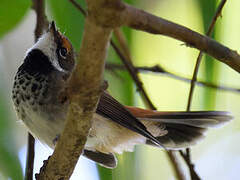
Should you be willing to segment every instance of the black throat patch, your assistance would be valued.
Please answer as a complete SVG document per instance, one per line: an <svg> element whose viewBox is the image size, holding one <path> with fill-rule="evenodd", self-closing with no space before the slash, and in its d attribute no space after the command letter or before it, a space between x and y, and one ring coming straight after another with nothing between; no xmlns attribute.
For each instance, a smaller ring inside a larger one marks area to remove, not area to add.
<svg viewBox="0 0 240 180"><path fill-rule="evenodd" d="M19 73L27 72L29 74L33 76L37 74L40 75L40 74L45 75L46 75L53 71L54 69L54 68L49 59L41 50L37 49L34 49L30 51L24 60L24 63L19 67L18 72Z"/></svg>

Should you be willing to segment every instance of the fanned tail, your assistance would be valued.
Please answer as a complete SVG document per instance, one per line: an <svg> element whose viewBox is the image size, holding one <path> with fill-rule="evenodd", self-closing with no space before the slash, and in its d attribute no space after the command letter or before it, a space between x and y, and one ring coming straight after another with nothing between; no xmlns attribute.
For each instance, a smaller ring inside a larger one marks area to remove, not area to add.
<svg viewBox="0 0 240 180"><path fill-rule="evenodd" d="M140 121L144 124L150 132L156 131L156 127L159 127L160 132L164 130L167 132L155 138L168 149L179 149L188 147L195 144L204 137L204 135L207 129L210 128L218 127L230 121L232 117L229 112L219 111L203 111L181 112L163 112L153 111L147 110L141 111L137 108L133 108L129 110L133 113L133 114L137 116ZM145 144L154 145L151 141L147 140Z"/></svg>

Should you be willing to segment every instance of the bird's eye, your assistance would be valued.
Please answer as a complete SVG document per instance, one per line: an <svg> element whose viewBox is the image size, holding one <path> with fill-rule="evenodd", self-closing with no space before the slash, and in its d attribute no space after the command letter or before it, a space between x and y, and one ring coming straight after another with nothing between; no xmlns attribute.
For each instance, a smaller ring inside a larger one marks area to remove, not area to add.
<svg viewBox="0 0 240 180"><path fill-rule="evenodd" d="M59 50L59 55L64 59L66 59L67 53L67 49L63 47L62 46Z"/></svg>

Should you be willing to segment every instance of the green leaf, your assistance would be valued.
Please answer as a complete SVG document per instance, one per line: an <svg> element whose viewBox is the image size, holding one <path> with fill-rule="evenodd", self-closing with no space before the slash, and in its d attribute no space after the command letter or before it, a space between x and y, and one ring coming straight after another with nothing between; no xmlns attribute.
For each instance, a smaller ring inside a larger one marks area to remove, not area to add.
<svg viewBox="0 0 240 180"><path fill-rule="evenodd" d="M29 9L31 4L31 1L29 0L0 0L0 38L1 38L8 32L14 28L22 19L26 13Z"/></svg>

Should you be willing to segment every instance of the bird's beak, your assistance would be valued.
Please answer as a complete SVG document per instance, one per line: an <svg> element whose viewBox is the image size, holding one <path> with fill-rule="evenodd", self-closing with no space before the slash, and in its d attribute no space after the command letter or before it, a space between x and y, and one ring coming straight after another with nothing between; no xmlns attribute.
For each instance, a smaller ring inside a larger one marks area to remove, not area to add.
<svg viewBox="0 0 240 180"><path fill-rule="evenodd" d="M62 41L62 37L61 34L57 29L54 21L52 21L49 26L48 32L52 33L52 34L54 38L54 40L57 44Z"/></svg>
<svg viewBox="0 0 240 180"><path fill-rule="evenodd" d="M54 21L52 21L49 25L48 31L52 32L53 34L57 33L57 31L56 26Z"/></svg>

